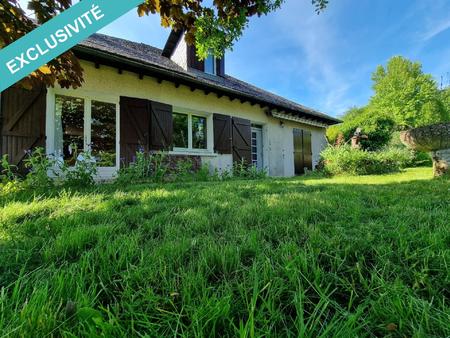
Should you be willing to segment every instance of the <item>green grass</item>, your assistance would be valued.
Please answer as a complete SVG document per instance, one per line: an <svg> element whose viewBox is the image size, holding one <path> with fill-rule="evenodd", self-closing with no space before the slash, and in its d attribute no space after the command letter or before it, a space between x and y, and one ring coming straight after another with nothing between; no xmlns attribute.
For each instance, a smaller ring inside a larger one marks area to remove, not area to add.
<svg viewBox="0 0 450 338"><path fill-rule="evenodd" d="M269 336L340 337L450 337L449 283L450 243L450 180L433 180L430 168L422 168L391 175L357 177L276 179L155 185L103 186L84 191L56 191L43 194L24 193L0 197L0 336L204 336L230 336L253 337Z"/></svg>

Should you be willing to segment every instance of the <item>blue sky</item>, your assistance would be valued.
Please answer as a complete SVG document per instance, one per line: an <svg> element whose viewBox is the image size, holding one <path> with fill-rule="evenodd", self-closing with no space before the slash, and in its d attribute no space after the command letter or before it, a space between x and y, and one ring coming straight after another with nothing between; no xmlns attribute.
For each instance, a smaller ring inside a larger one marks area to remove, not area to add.
<svg viewBox="0 0 450 338"><path fill-rule="evenodd" d="M400 55L422 62L424 71L433 75L439 83L442 74L449 82L450 62L450 0L330 0L330 4L324 13L316 16L310 0L286 0L281 9L264 17L252 19L243 36L226 55L226 73L298 102L336 116L344 112L348 107L365 104L371 95L371 74L379 64L384 64L391 56ZM157 15L140 18L132 11L101 31L103 33L153 45L162 48L169 33L168 29L161 28Z"/></svg>

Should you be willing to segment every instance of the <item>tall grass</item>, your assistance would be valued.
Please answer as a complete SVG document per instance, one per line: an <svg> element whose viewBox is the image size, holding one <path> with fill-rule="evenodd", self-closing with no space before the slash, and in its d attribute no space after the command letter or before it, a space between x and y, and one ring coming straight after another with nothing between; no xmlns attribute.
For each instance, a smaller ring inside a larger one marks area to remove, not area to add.
<svg viewBox="0 0 450 338"><path fill-rule="evenodd" d="M278 336L327 337L383 336L400 337L450 336L449 309L450 180L432 180L431 169L421 168L394 175L357 177L276 179L195 183L108 185L81 190L50 191L41 195L23 192L0 197L0 336L200 336L236 336L245 337Z"/></svg>

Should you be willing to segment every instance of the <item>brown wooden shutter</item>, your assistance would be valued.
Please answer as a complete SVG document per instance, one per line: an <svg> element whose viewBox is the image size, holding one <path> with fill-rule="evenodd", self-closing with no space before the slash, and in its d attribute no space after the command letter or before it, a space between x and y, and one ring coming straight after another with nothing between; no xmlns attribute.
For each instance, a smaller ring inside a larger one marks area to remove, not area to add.
<svg viewBox="0 0 450 338"><path fill-rule="evenodd" d="M46 95L47 91L45 85L40 85L31 90L27 90L17 87L10 87L1 93L1 104L0 117L1 133L0 156L7 154L11 163L17 165L22 161L25 156L25 151L38 147L45 147L45 125L46 103Z"/></svg>
<svg viewBox="0 0 450 338"><path fill-rule="evenodd" d="M150 129L150 138L149 145L151 150L170 150L172 146L173 142L173 124L172 107L173 106L157 102L151 102Z"/></svg>
<svg viewBox="0 0 450 338"><path fill-rule="evenodd" d="M233 162L240 162L243 160L247 164L251 164L251 124L250 120L240 118L232 117L232 140L233 158Z"/></svg>
<svg viewBox="0 0 450 338"><path fill-rule="evenodd" d="M303 147L303 130L294 128L296 129L293 129L293 134L294 156L294 165L295 175L299 175L304 173L304 168Z"/></svg>
<svg viewBox="0 0 450 338"><path fill-rule="evenodd" d="M138 151L148 152L149 148L148 142L149 138L150 112L149 106L150 104L149 100L125 97L120 97L120 151L121 163L125 165L135 161L136 153Z"/></svg>
<svg viewBox="0 0 450 338"><path fill-rule="evenodd" d="M312 153L311 132L309 131L295 128L293 131L294 153L294 162L295 174L299 175L304 173L306 168L312 171Z"/></svg>
<svg viewBox="0 0 450 338"><path fill-rule="evenodd" d="M312 170L312 148L311 135L311 131L303 130L303 159L304 165L307 169Z"/></svg>
<svg viewBox="0 0 450 338"><path fill-rule="evenodd" d="M214 141L214 149L217 153L222 154L232 154L232 124L231 117L229 116L218 114L214 114L213 117Z"/></svg>
<svg viewBox="0 0 450 338"><path fill-rule="evenodd" d="M216 59L216 72L218 76L225 76L225 65L224 60L225 56L224 56L220 59Z"/></svg>
<svg viewBox="0 0 450 338"><path fill-rule="evenodd" d="M188 45L187 48L187 60L188 66L201 71L204 71L204 61L197 58L195 45Z"/></svg>

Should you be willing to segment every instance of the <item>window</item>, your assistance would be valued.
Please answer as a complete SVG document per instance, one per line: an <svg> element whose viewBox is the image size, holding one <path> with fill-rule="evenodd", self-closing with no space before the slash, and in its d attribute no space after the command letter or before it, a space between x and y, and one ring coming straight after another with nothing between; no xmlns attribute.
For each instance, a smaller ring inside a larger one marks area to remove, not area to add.
<svg viewBox="0 0 450 338"><path fill-rule="evenodd" d="M195 151L199 150L204 151L208 149L208 117L196 115L188 112L184 113L178 112L173 112L173 146L175 151L184 151L188 150Z"/></svg>
<svg viewBox="0 0 450 338"><path fill-rule="evenodd" d="M192 147L195 149L207 149L206 117L192 116Z"/></svg>
<svg viewBox="0 0 450 338"><path fill-rule="evenodd" d="M107 167L115 166L116 152L116 104L108 103L97 101L91 101L91 147L92 153L96 160L98 166Z"/></svg>
<svg viewBox="0 0 450 338"><path fill-rule="evenodd" d="M74 165L78 152L84 150L84 99L57 95L56 98L55 111L56 115L55 124L55 150L63 157L64 161L71 165Z"/></svg>
<svg viewBox="0 0 450 338"><path fill-rule="evenodd" d="M204 61L204 66L205 72L211 74L216 75L216 59L213 54L209 54L207 58Z"/></svg>
<svg viewBox="0 0 450 338"><path fill-rule="evenodd" d="M188 115L184 114L177 113L173 113L173 146L177 148L188 148Z"/></svg>
<svg viewBox="0 0 450 338"><path fill-rule="evenodd" d="M82 98L59 95L55 95L55 120L54 151L56 156L61 156L68 165L74 165L80 152L90 149L99 167L114 167L116 163L116 104Z"/></svg>

